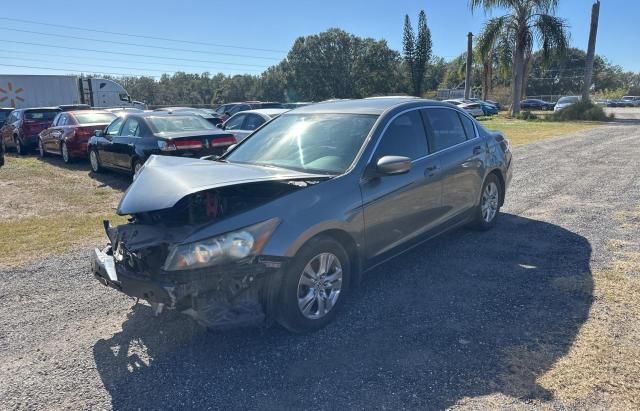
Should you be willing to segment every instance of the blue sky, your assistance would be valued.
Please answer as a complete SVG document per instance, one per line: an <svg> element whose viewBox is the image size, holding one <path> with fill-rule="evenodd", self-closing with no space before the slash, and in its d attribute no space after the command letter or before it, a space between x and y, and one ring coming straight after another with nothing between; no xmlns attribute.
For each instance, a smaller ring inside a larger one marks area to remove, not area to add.
<svg viewBox="0 0 640 411"><path fill-rule="evenodd" d="M41 74L63 74L80 71L118 74L155 75L173 71L243 73L256 74L283 58L297 36L316 33L331 27L338 27L358 35L387 40L392 48L400 50L404 14L409 14L415 23L420 9L425 9L431 30L435 54L450 59L465 50L467 31L478 33L487 17L481 10L471 14L466 0L390 0L328 0L312 2L300 0L242 1L175 1L111 0L106 2L70 0L47 1L30 0L27 7L4 7L0 13L0 35L3 45L0 55L0 73ZM640 71L639 41L640 0L602 0L597 52L627 70ZM586 48L592 0L562 0L557 14L567 19L570 26L572 46ZM226 47L130 37L34 24L1 18L26 20L122 33L231 46ZM147 47L119 44L122 42L139 44ZM53 34L78 38L49 36ZM106 50L124 54L108 54ZM248 48L274 50L261 51Z"/></svg>

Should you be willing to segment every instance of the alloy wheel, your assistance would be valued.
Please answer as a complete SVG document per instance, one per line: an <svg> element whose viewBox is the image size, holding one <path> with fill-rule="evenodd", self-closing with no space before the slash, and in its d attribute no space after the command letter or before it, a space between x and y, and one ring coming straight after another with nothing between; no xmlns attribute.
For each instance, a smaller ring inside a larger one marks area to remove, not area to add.
<svg viewBox="0 0 640 411"><path fill-rule="evenodd" d="M327 315L336 304L341 293L343 274L341 264L339 260L334 254L325 252L317 255L308 262L300 276L297 292L298 303L298 307L303 316L309 319L317 320Z"/></svg>
<svg viewBox="0 0 640 411"><path fill-rule="evenodd" d="M68 149L65 143L63 143L62 146L61 150L62 152L62 156L65 163L69 163L70 159Z"/></svg>
<svg viewBox="0 0 640 411"><path fill-rule="evenodd" d="M491 181L486 186L484 191L482 195L482 202L481 207L482 213L482 217L485 222L490 223L494 219L496 214L498 210L499 198L499 193L498 188L495 182Z"/></svg>
<svg viewBox="0 0 640 411"><path fill-rule="evenodd" d="M90 156L90 162L92 170L92 171L97 172L99 169L99 164L96 152L94 151L96 150L91 150L90 153L89 158Z"/></svg>

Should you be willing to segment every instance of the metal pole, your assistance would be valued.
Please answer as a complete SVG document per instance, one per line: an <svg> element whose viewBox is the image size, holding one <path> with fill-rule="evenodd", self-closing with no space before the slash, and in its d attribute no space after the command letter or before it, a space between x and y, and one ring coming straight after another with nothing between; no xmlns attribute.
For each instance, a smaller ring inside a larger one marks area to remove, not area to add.
<svg viewBox="0 0 640 411"><path fill-rule="evenodd" d="M471 91L472 79L472 74L473 52L473 33L469 32L468 35L467 58L466 63L466 68L465 87L464 98L469 100Z"/></svg>

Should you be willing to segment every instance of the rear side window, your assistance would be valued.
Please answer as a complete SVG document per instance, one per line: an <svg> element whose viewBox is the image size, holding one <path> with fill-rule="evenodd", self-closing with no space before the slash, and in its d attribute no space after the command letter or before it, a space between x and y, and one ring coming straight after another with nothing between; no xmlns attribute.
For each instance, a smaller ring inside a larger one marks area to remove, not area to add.
<svg viewBox="0 0 640 411"><path fill-rule="evenodd" d="M434 108L422 110L430 126L431 131L429 134L429 143L432 152L437 152L456 145L466 141L466 134L459 117L457 111L449 109Z"/></svg>
<svg viewBox="0 0 640 411"><path fill-rule="evenodd" d="M460 113L458 113L460 119L464 128L467 139L472 139L476 137L475 128L472 120L470 119L466 116Z"/></svg>
<svg viewBox="0 0 640 411"><path fill-rule="evenodd" d="M133 118L129 118L126 122L121 133L121 135L126 136L138 136L139 134L139 123L137 119Z"/></svg>
<svg viewBox="0 0 640 411"><path fill-rule="evenodd" d="M248 115L245 124L244 128L247 130L254 130L261 126L265 121L263 118L257 115Z"/></svg>
<svg viewBox="0 0 640 411"><path fill-rule="evenodd" d="M378 159L385 156L401 156L410 158L413 160L424 156L428 153L426 136L423 123L419 113L416 109L398 117L391 122L384 133L376 151L376 156Z"/></svg>

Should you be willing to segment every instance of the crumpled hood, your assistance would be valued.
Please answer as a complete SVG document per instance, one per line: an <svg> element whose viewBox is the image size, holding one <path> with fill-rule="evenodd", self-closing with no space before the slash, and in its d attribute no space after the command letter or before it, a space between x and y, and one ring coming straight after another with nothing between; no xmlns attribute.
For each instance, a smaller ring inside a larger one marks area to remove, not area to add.
<svg viewBox="0 0 640 411"><path fill-rule="evenodd" d="M259 166L246 164L234 164L179 157L152 155L146 162L135 180L126 191L118 206L117 213L121 215L133 214L166 209L172 207L181 199L190 194L215 188L255 182L315 178L326 178L326 175L311 174L292 170Z"/></svg>

